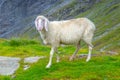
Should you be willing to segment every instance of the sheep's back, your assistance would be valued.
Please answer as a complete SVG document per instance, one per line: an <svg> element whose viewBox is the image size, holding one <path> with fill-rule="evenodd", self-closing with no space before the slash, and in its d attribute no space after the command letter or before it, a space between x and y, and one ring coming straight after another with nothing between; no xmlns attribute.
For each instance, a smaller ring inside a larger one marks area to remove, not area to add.
<svg viewBox="0 0 120 80"><path fill-rule="evenodd" d="M75 44L79 42L85 34L86 31L90 32L88 31L91 29L93 29L93 25L94 25L89 19L85 18L77 18L79 19L74 19L62 21L54 21L50 24L53 26L51 26L53 31L51 32L56 33L53 35L58 37L56 38L59 39L60 43L65 44Z"/></svg>
<svg viewBox="0 0 120 80"><path fill-rule="evenodd" d="M72 19L74 20L70 20L61 22L61 26L62 28L60 30L60 34L59 32L60 38L60 42L64 44L74 44L79 42L81 38L83 33L84 33L84 28L86 27L82 26L81 22L80 22L76 19Z"/></svg>

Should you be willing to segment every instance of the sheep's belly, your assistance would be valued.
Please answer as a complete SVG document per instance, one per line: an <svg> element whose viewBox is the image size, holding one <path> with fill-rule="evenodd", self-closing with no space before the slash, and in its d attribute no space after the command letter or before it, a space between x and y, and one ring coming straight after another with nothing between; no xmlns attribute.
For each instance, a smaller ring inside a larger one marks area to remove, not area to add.
<svg viewBox="0 0 120 80"><path fill-rule="evenodd" d="M74 44L79 42L82 36L83 30L80 28L76 29L78 28L72 27L71 27L61 30L60 35L60 42L64 44Z"/></svg>
<svg viewBox="0 0 120 80"><path fill-rule="evenodd" d="M80 40L80 38L78 37L65 37L61 39L60 42L62 44L75 44L79 42Z"/></svg>

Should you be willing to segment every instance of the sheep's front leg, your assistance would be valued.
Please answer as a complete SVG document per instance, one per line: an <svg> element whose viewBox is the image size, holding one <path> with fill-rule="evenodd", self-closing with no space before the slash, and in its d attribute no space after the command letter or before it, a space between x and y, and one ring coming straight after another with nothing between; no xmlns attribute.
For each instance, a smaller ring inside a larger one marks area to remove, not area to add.
<svg viewBox="0 0 120 80"><path fill-rule="evenodd" d="M56 48L52 47L50 53L49 63L47 64L46 68L50 68L50 67L52 63L52 58L55 51L55 49Z"/></svg>

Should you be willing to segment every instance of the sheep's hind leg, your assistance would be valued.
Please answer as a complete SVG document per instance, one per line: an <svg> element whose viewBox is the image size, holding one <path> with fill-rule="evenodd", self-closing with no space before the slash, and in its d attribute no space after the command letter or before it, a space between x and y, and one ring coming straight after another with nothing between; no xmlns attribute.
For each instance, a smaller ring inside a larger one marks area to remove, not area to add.
<svg viewBox="0 0 120 80"><path fill-rule="evenodd" d="M69 60L72 61L78 52L80 48L80 41L77 45L76 49L72 56L71 56Z"/></svg>
<svg viewBox="0 0 120 80"><path fill-rule="evenodd" d="M89 46L88 44L89 50L88 55L86 61L87 63L91 58L92 47L93 47L91 43Z"/></svg>
<svg viewBox="0 0 120 80"><path fill-rule="evenodd" d="M87 35L82 39L87 43L89 50L88 55L86 61L87 62L91 59L91 55L93 46L91 42L92 40L93 34L89 34L89 36Z"/></svg>
<svg viewBox="0 0 120 80"><path fill-rule="evenodd" d="M89 50L88 55L86 61L87 63L91 58L91 56L93 45L91 44L91 40L87 39L89 40L88 42L86 38L86 40L84 40L88 45Z"/></svg>

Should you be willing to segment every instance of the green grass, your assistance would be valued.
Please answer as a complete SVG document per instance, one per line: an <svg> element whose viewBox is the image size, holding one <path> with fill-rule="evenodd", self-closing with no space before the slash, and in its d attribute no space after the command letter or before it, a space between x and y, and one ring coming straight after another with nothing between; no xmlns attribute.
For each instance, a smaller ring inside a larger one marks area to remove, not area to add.
<svg viewBox="0 0 120 80"><path fill-rule="evenodd" d="M19 54L19 57L30 56L32 55L33 56L40 54L43 55L49 52L50 48L48 46L47 50L46 47L42 45L40 47L40 42L33 40L18 39L11 39L13 40L9 40L1 41L0 48L0 55L7 56L18 56ZM41 50L42 52L43 53L40 52Z"/></svg>
<svg viewBox="0 0 120 80"><path fill-rule="evenodd" d="M27 40L17 39L13 39L11 40L0 40L0 55L3 56L11 56L23 58L30 56L46 56L46 58L42 59L40 59L37 63L31 64L30 63L31 67L28 70L24 71L23 69L23 65L24 65L23 61L20 62L21 66L20 67L16 72L15 75L14 73L15 78L12 78L12 76L0 76L0 80L119 80L120 78L119 73L120 75L120 67L119 69L120 63L119 65L120 59L120 55L114 56L105 56L105 55L101 53L101 56L93 57L92 57L91 61L86 63L85 60L87 58L77 58L73 61L69 61L69 57L71 56L74 51L75 48L72 46L60 47L59 50L61 52L60 57L61 57L61 61L60 63L56 63L56 59L55 54L53 58L53 63L50 69L46 69L45 67L48 62L49 56L50 46L45 46L40 44L38 41L34 40ZM79 52L79 54L85 53L85 54L87 53L87 49L86 48L82 48ZM95 53L95 49L93 52Z"/></svg>
<svg viewBox="0 0 120 80"><path fill-rule="evenodd" d="M90 80L94 80L92 79L98 80L102 80L106 79L108 80L117 79L115 80L120 79L119 72L120 74L119 63L120 59L119 58L114 56L115 57L106 56L108 57L94 58L88 63L85 62L83 58L83 60L76 60L72 62L67 61L69 60L64 59L59 63L57 63L53 62L53 64L51 68L49 69L45 69L45 64L46 66L45 61L46 63L48 62L44 59L39 61L38 64L36 64L33 66L27 71L23 72L23 74L19 74L17 75L18 77L14 80L28 80L26 79L32 80L30 79L39 80L63 80L61 79L66 80L66 79L75 80L88 80L86 79Z"/></svg>

